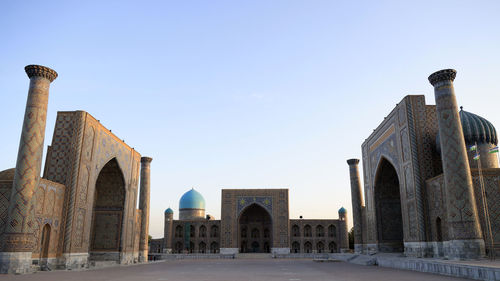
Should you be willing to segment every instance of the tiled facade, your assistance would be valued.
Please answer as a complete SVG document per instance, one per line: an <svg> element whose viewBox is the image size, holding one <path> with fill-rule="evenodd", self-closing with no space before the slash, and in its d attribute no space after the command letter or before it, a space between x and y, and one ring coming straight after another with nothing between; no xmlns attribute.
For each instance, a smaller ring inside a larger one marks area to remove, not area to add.
<svg viewBox="0 0 500 281"><path fill-rule="evenodd" d="M25 154L21 148L16 169L1 172L0 183L0 227L2 249L0 253L0 272L10 272L25 273L36 269L36 265L54 268L78 268L87 267L90 261L109 260L121 263L132 263L138 261L137 232L141 224L141 216L137 216L136 206L138 194L139 173L141 157L139 153L126 144L87 112L81 111L58 112L52 142L48 149L43 178L39 176L40 170L28 173L18 170L25 165L23 161L36 163L43 147L43 134L46 124L31 125L23 130L23 137L42 134L36 148L30 147L38 153ZM55 79L50 69L36 65L37 72L27 68L27 72L31 79L27 112L26 119L33 120L31 110L37 109L37 114L45 118L46 112L45 98L40 98L35 95L48 96L48 83ZM16 188L21 182L28 182L34 186L32 194ZM45 93L39 89L40 80L46 84L43 89ZM20 201L28 206L11 213L21 206ZM21 220L22 224L12 223Z"/></svg>
<svg viewBox="0 0 500 281"><path fill-rule="evenodd" d="M173 220L173 213L165 212L165 230L163 239L153 239L150 244L150 253L188 253L204 254L213 253L230 254L255 252L284 254L293 253L321 253L346 251L349 247L348 243L346 213L339 213L339 219L324 220L304 219L290 220L288 212L288 189L222 189L222 199L221 220L206 219L202 218L191 220Z"/></svg>
<svg viewBox="0 0 500 281"><path fill-rule="evenodd" d="M454 258L477 258L484 254L483 244L486 229L478 173L478 169L470 169L469 164L477 165L476 161L468 159L466 148L474 143L465 143L451 80L447 75L439 78L448 81L435 91L438 107L425 104L425 96L405 96L367 139L363 143L361 148L363 163L364 201L358 196L353 196L353 210L361 209L360 215L354 216L355 248L357 252L373 253L378 252L404 252L406 256L425 257L432 256ZM498 199L500 195L498 175L500 171L496 155L488 155L488 161L484 161L483 173L491 222L493 227L498 227L500 219L498 215L500 204ZM356 174L358 162L352 159L348 161L350 169L352 194L356 195L361 187L361 183ZM493 236L497 249L500 239L494 230ZM494 142L485 146L491 147L496 144L496 132ZM476 224L480 228L478 233L475 229ZM478 146L483 147L480 138ZM452 117L454 123L450 126ZM442 98L443 95L451 98Z"/></svg>

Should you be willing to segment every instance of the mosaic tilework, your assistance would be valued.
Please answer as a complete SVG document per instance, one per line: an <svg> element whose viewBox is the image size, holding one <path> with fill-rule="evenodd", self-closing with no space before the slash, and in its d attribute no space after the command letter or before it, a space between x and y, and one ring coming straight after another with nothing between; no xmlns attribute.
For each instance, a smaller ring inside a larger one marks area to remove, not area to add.
<svg viewBox="0 0 500 281"><path fill-rule="evenodd" d="M238 248L238 239L237 235L238 221L238 199L243 198L249 198L250 202L255 197L269 197L273 199L271 201L273 205L271 214L272 222L272 248L286 248L290 247L289 240L288 200L288 189L243 189L239 190L229 189L222 189L221 227L222 231L221 248Z"/></svg>
<svg viewBox="0 0 500 281"><path fill-rule="evenodd" d="M35 193L36 195L34 203L37 207L35 209L35 219L34 223L35 227L33 232L35 241L35 246L32 252L33 258L40 258L41 242L41 231L47 223L50 227L50 238L48 252L49 257L57 257L59 246L59 237L61 232L62 210L65 190L65 186L58 183L52 182L45 179L41 179L39 184Z"/></svg>
<svg viewBox="0 0 500 281"><path fill-rule="evenodd" d="M45 132L46 118L50 81L48 79L34 76L30 81L30 85L19 149L16 166L13 187L10 200L7 223L5 225L5 232L3 240L3 250L12 252L21 251L26 251L34 245L30 233L33 227L32 208L31 199L40 177L40 172L42 160L43 146Z"/></svg>
<svg viewBox="0 0 500 281"><path fill-rule="evenodd" d="M240 214L243 209L252 204L257 204L263 207L270 213L272 213L272 197L266 196L252 196L254 197L246 196L240 196L242 197L237 197L238 207L238 214Z"/></svg>
<svg viewBox="0 0 500 281"><path fill-rule="evenodd" d="M474 203L474 196L472 192L472 181L468 164L464 139L458 114L458 109L451 84L445 84L436 89L436 100L442 153L444 177L447 192L446 192L448 215L448 224L450 228L450 239L472 239L481 238L479 231L479 227L476 207Z"/></svg>

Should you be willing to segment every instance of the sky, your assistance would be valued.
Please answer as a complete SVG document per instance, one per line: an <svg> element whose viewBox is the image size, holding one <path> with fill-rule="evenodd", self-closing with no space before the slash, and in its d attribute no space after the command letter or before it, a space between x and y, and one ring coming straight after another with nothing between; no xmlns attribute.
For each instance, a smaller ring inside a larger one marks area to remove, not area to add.
<svg viewBox="0 0 500 281"><path fill-rule="evenodd" d="M337 210L341 207L351 210L348 158L361 158L361 144L400 101L408 94L425 95L427 104L435 104L433 89L427 79L430 74L445 67L458 70L455 87L458 102L466 110L478 114L500 127L498 68L500 64L500 2L496 1L256 1L123 1L0 1L0 133L0 171L15 166L29 82L23 68L29 64L39 64L53 68L60 76L51 84L45 142L45 147L51 143L57 111L86 110L144 156L152 156L150 234L156 238L163 237L163 211L170 206L178 216L178 202L183 193L194 187L205 196L207 213L220 218L221 188L289 188L290 218L338 218Z"/></svg>

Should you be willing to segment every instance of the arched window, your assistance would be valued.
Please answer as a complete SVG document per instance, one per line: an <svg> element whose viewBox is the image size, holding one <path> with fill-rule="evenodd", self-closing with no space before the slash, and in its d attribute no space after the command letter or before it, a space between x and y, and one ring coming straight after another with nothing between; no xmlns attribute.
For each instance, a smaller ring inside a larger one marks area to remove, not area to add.
<svg viewBox="0 0 500 281"><path fill-rule="evenodd" d="M293 237L300 237L300 230L299 226L295 225L293 225L292 228L292 233Z"/></svg>
<svg viewBox="0 0 500 281"><path fill-rule="evenodd" d="M195 237L195 227L192 225L190 225L190 237Z"/></svg>
<svg viewBox="0 0 500 281"><path fill-rule="evenodd" d="M316 236L319 237L324 237L324 230L323 226L319 225L316 228Z"/></svg>
<svg viewBox="0 0 500 281"><path fill-rule="evenodd" d="M324 244L322 242L318 242L316 246L317 249L317 253L323 253L325 249L324 248Z"/></svg>
<svg viewBox="0 0 500 281"><path fill-rule="evenodd" d="M312 251L312 244L308 241L309 242L305 242L304 245L304 252L307 253L311 253Z"/></svg>
<svg viewBox="0 0 500 281"><path fill-rule="evenodd" d="M268 228L265 228L264 231L264 238L269 238L270 236L270 232Z"/></svg>
<svg viewBox="0 0 500 281"><path fill-rule="evenodd" d="M263 246L264 248L263 249L265 253L270 253L270 247L268 242L264 242L264 246Z"/></svg>
<svg viewBox="0 0 500 281"><path fill-rule="evenodd" d="M329 246L329 251L330 253L334 253L337 252L337 247L336 243L332 241L331 243L330 241L328 248Z"/></svg>
<svg viewBox="0 0 500 281"><path fill-rule="evenodd" d="M183 247L183 246L182 242L176 242L174 249L175 252L178 253L182 253Z"/></svg>
<svg viewBox="0 0 500 281"><path fill-rule="evenodd" d="M210 252L213 253L218 253L219 249L219 246L217 242L212 242L210 245Z"/></svg>
<svg viewBox="0 0 500 281"><path fill-rule="evenodd" d="M304 237L311 237L312 235L312 230L310 225L306 225L305 227L304 225Z"/></svg>
<svg viewBox="0 0 500 281"><path fill-rule="evenodd" d="M194 253L195 249L195 245L192 241L190 242L189 243L189 253Z"/></svg>
<svg viewBox="0 0 500 281"><path fill-rule="evenodd" d="M440 217L437 217L436 222L436 231L437 237L436 237L438 242L442 242L443 241L442 232L442 223Z"/></svg>
<svg viewBox="0 0 500 281"><path fill-rule="evenodd" d="M214 224L211 228L210 233L210 237L214 238L218 237L218 227L215 225Z"/></svg>
<svg viewBox="0 0 500 281"><path fill-rule="evenodd" d="M199 253L206 253L206 244L204 242L200 242L199 245Z"/></svg>
<svg viewBox="0 0 500 281"><path fill-rule="evenodd" d="M201 227L200 225L199 232L199 237L204 238L206 237L206 233L207 229L203 224Z"/></svg>
<svg viewBox="0 0 500 281"><path fill-rule="evenodd" d="M247 236L247 229L246 227L242 227L241 230L241 236L242 238L246 238Z"/></svg>
<svg viewBox="0 0 500 281"><path fill-rule="evenodd" d="M258 238L260 237L260 233L258 229L257 228L253 228L255 229L252 229L251 236L251 238Z"/></svg>
<svg viewBox="0 0 500 281"><path fill-rule="evenodd" d="M183 236L183 227L179 225L177 227L176 225L175 232L175 237L178 238L182 238Z"/></svg>
<svg viewBox="0 0 500 281"><path fill-rule="evenodd" d="M333 225L329 225L328 230L328 236L330 237L334 237L338 236L336 234L336 227Z"/></svg>
<svg viewBox="0 0 500 281"><path fill-rule="evenodd" d="M292 253L300 253L300 243L296 241L295 240L292 244Z"/></svg>

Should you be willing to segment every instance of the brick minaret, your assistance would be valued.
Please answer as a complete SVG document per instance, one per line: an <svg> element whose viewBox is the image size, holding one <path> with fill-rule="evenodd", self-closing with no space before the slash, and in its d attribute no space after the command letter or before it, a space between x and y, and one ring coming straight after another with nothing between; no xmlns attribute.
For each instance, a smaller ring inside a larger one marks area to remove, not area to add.
<svg viewBox="0 0 500 281"><path fill-rule="evenodd" d="M480 230L477 210L476 208L472 182L463 132L456 100L453 83L457 72L452 69L445 69L434 73L429 76L429 81L434 87L436 103L436 109L440 138L440 142L446 197L449 240L445 242L444 252L447 257L453 259L475 259L484 255L484 243Z"/></svg>
<svg viewBox="0 0 500 281"><path fill-rule="evenodd" d="M8 214L2 239L2 253L0 253L0 272L5 273L9 272L24 273L29 272L31 264L31 255L35 243L33 235L34 222L33 214L34 210L31 200L40 178L47 111L50 83L58 76L55 71L47 67L36 65L28 65L24 68L30 80L30 84L16 165L16 169L9 203Z"/></svg>
<svg viewBox="0 0 500 281"><path fill-rule="evenodd" d="M347 162L349 166L350 177L351 187L351 195L353 219L354 235L354 249L356 253L361 253L363 248L362 233L362 209L364 204L363 202L361 185L358 167L360 159L348 159Z"/></svg>
<svg viewBox="0 0 500 281"><path fill-rule="evenodd" d="M150 202L150 164L153 158L147 157L141 157L141 167L140 190L139 208L141 211L141 227L139 247L139 262L147 262L148 258L148 244L149 224Z"/></svg>

